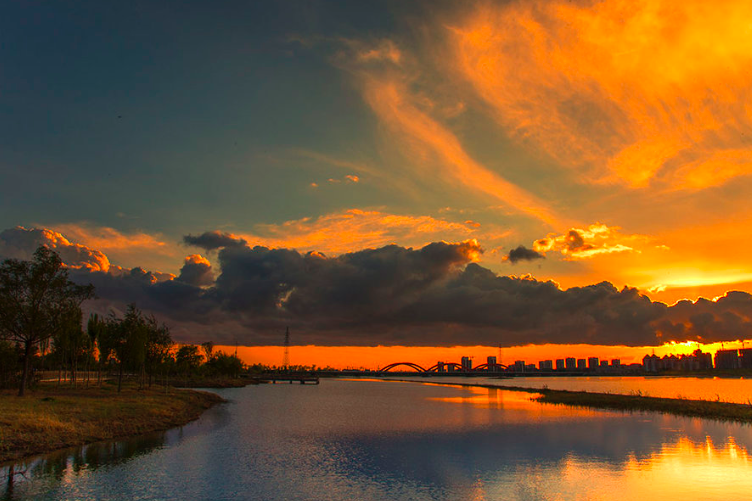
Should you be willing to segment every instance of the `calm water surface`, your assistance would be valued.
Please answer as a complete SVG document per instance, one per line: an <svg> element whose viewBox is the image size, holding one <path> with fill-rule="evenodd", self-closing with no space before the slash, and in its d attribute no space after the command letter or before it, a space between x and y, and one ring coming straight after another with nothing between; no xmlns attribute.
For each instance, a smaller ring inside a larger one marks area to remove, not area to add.
<svg viewBox="0 0 752 501"><path fill-rule="evenodd" d="M319 386L265 385L216 391L232 402L208 411L201 419L181 429L127 441L79 448L14 466L14 470L26 472L0 488L0 499L296 499L315 500L454 499L566 500L633 499L749 499L752 491L751 428L747 426L651 414L583 410L530 402L529 395L501 390L376 381L323 380ZM0 479L8 479L9 466L0 467Z"/></svg>
<svg viewBox="0 0 752 501"><path fill-rule="evenodd" d="M752 403L752 379L679 377L522 377L501 379L480 377L416 377L402 377L393 379L408 379L418 381L425 381L487 384L501 386L518 386L530 388L544 388L630 395L637 394L648 396L670 398L685 398L689 399L732 402L745 404Z"/></svg>

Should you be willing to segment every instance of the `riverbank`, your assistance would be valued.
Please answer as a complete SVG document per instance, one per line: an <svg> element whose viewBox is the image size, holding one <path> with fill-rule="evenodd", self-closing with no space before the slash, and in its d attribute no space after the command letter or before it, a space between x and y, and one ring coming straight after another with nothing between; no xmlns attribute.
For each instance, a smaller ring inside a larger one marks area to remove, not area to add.
<svg viewBox="0 0 752 501"><path fill-rule="evenodd" d="M157 388L140 390L134 385L126 385L119 394L115 385L105 384L101 387L76 388L46 384L22 397L17 397L14 390L0 390L0 463L54 451L58 449L104 440L116 439L181 426L196 419L207 409L226 400L215 394L201 391Z"/></svg>
<svg viewBox="0 0 752 501"><path fill-rule="evenodd" d="M215 378L183 379L177 378L168 382L172 386L179 388L211 388L215 389L224 388L239 388L260 383L258 381L250 378Z"/></svg>
<svg viewBox="0 0 752 501"><path fill-rule="evenodd" d="M561 390L554 390L546 388L532 388L515 386L461 383L448 383L438 382L437 384L461 387L475 387L528 393L536 395L533 400L543 403L608 410L651 412L658 412L680 416L701 418L744 423L752 423L752 403L744 404L716 401L694 400L679 398L665 398L636 395L625 395L619 394ZM405 382L421 382L413 380L397 380Z"/></svg>

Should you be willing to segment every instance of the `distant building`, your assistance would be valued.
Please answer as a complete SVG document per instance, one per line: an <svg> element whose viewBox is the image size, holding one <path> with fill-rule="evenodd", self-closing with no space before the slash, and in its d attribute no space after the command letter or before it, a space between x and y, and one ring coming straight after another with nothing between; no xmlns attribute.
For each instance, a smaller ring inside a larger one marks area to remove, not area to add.
<svg viewBox="0 0 752 501"><path fill-rule="evenodd" d="M681 360L677 357L672 354L670 355L666 355L660 359L659 370L676 371L681 370Z"/></svg>
<svg viewBox="0 0 752 501"><path fill-rule="evenodd" d="M495 372L496 372L500 369L497 365L497 358L494 356L488 356L487 359L487 365L488 371Z"/></svg>
<svg viewBox="0 0 752 501"><path fill-rule="evenodd" d="M442 373L446 372L445 362L437 362L437 372Z"/></svg>
<svg viewBox="0 0 752 501"><path fill-rule="evenodd" d="M693 356L697 358L698 364L698 369L700 370L713 369L713 361L712 357L710 353L703 353L699 348L693 352Z"/></svg>
<svg viewBox="0 0 752 501"><path fill-rule="evenodd" d="M599 364L599 365L601 369L608 368L609 364L607 360L601 360Z"/></svg>
<svg viewBox="0 0 752 501"><path fill-rule="evenodd" d="M612 359L611 362L611 366L615 368L617 368L621 367L621 364L620 359Z"/></svg>
<svg viewBox="0 0 752 501"><path fill-rule="evenodd" d="M583 371L587 369L587 363L586 359L577 359L577 370Z"/></svg>
<svg viewBox="0 0 752 501"><path fill-rule="evenodd" d="M589 370L594 370L598 368L599 366L599 359L596 357L589 357L587 360L587 366Z"/></svg>
<svg viewBox="0 0 752 501"><path fill-rule="evenodd" d="M461 364L462 368L466 371L471 371L472 369L472 361L470 357L461 357Z"/></svg>
<svg viewBox="0 0 752 501"><path fill-rule="evenodd" d="M651 355L645 355L643 358L643 367L645 372L649 372L654 373L659 371L659 364L660 358L653 354Z"/></svg>
<svg viewBox="0 0 752 501"><path fill-rule="evenodd" d="M515 361L513 366L515 372L525 372L525 362L521 360L516 360L518 361Z"/></svg>
<svg viewBox="0 0 752 501"><path fill-rule="evenodd" d="M715 355L715 369L735 369L740 367L740 362L738 350L732 349L727 350L718 350Z"/></svg>
<svg viewBox="0 0 752 501"><path fill-rule="evenodd" d="M743 368L752 368L752 348L745 348L739 350L740 358L740 366Z"/></svg>
<svg viewBox="0 0 752 501"><path fill-rule="evenodd" d="M535 364L526 364L525 367L525 372L534 372L536 369Z"/></svg>
<svg viewBox="0 0 752 501"><path fill-rule="evenodd" d="M564 371L565 369L565 360L563 359L557 359L555 363L555 367L557 371Z"/></svg>
<svg viewBox="0 0 752 501"><path fill-rule="evenodd" d="M577 369L577 365L576 360L577 359L569 357L565 359L565 367L567 371L573 371Z"/></svg>
<svg viewBox="0 0 752 501"><path fill-rule="evenodd" d="M544 371L552 371L553 369L553 361L551 360L541 360L543 361L539 361L539 370Z"/></svg>

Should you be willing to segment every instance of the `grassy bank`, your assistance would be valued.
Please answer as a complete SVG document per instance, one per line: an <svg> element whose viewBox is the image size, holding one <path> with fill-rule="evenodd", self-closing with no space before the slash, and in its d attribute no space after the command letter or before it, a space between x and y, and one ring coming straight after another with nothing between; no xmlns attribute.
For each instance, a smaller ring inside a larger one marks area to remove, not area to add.
<svg viewBox="0 0 752 501"><path fill-rule="evenodd" d="M248 385L259 384L257 380L246 378L231 378L228 377L224 378L176 378L169 381L169 385L179 388L238 388L248 386Z"/></svg>
<svg viewBox="0 0 752 501"><path fill-rule="evenodd" d="M119 395L115 386L106 384L101 388L94 387L73 389L69 387L50 384L41 386L24 397L17 397L12 390L0 391L0 463L32 455L50 452L61 448L167 429L185 424L199 417L203 411L224 400L217 395L205 392L170 389L165 393L164 389L140 390L128 384Z"/></svg>
<svg viewBox="0 0 752 501"><path fill-rule="evenodd" d="M752 405L723 402L669 398L663 398L643 396L546 389L537 389L513 386L499 386L483 384L443 383L438 384L465 387L478 387L529 393L538 395L532 399L542 403L609 410L630 411L657 412L681 416L702 418L745 423L752 423Z"/></svg>

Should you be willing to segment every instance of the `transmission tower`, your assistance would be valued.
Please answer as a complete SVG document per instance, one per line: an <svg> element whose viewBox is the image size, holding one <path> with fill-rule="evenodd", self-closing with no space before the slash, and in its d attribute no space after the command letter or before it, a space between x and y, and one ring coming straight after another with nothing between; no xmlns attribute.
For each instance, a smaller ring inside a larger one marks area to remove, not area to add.
<svg viewBox="0 0 752 501"><path fill-rule="evenodd" d="M286 330L284 344L283 366L286 370L289 369L290 362L289 361L289 352L290 338L289 327L287 327Z"/></svg>

